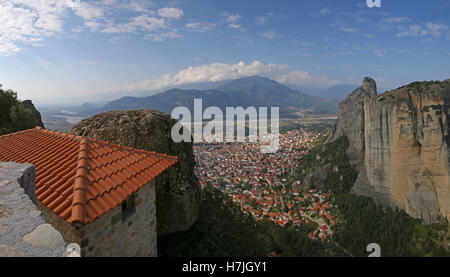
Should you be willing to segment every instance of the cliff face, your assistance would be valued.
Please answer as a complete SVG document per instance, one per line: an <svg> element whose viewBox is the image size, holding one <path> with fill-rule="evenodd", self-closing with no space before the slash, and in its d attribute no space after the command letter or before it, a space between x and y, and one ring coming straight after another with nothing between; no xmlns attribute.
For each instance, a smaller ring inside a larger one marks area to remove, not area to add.
<svg viewBox="0 0 450 277"><path fill-rule="evenodd" d="M364 140L365 120L364 109L366 101L371 97L377 95L377 89L375 81L369 77L365 77L363 81L362 86L356 89L339 104L338 117L334 134L331 140L334 141L344 135L348 137L349 143L347 154L352 165L358 169L362 163L364 156L365 138Z"/></svg>
<svg viewBox="0 0 450 277"><path fill-rule="evenodd" d="M21 102L24 108L30 110L33 115L37 120L38 122L38 126L43 127L44 129L44 124L43 124L41 115L40 113L35 107L31 100L25 100Z"/></svg>
<svg viewBox="0 0 450 277"><path fill-rule="evenodd" d="M448 118L450 114L450 79L442 82L435 82L413 83L407 86L370 98L364 103L364 162L352 190L356 194L372 197L378 203L404 209L411 216L423 219L425 223L436 222L438 215L450 217L450 168L449 164L450 122ZM359 134L350 134L349 139L354 136L351 140L359 142L360 138ZM351 116L347 120L352 120L356 116Z"/></svg>
<svg viewBox="0 0 450 277"><path fill-rule="evenodd" d="M140 149L178 156L179 162L161 174L156 186L158 236L188 230L196 220L199 214L200 196L200 185L194 172L195 162L192 143L185 142L175 143L171 138L171 130L176 121L167 114L152 110L132 110L128 111L114 111L98 114L75 125L68 133L77 135L86 136Z"/></svg>

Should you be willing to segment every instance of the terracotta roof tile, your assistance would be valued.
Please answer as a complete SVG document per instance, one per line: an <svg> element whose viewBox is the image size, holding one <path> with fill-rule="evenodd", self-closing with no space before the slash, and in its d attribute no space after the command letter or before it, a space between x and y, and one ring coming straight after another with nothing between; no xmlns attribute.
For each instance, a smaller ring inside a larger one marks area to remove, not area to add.
<svg viewBox="0 0 450 277"><path fill-rule="evenodd" d="M32 163L36 168L36 197L44 205L66 221L72 224L85 224L89 223L118 205L125 200L134 192L153 179L162 172L177 162L177 157L149 151L135 149L94 139L37 128L0 136L0 161L8 161Z"/></svg>

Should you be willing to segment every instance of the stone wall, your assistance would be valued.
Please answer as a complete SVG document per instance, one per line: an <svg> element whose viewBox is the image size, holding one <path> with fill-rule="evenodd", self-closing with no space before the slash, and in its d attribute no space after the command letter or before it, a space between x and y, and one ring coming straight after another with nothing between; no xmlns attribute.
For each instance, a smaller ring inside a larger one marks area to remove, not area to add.
<svg viewBox="0 0 450 277"><path fill-rule="evenodd" d="M156 218L155 191L155 180L140 188L135 194L135 211L125 219L122 218L122 207L119 205L107 213L98 218L91 223L80 228L80 235L81 256L93 257L104 256L129 256L133 257L140 256L157 256L157 241Z"/></svg>
<svg viewBox="0 0 450 277"><path fill-rule="evenodd" d="M21 164L9 162L0 162L0 258L5 256L12 257L22 256L31 257L59 257L63 255L66 243L60 233L47 223L44 217L36 206L35 187L35 169L33 165L29 164Z"/></svg>

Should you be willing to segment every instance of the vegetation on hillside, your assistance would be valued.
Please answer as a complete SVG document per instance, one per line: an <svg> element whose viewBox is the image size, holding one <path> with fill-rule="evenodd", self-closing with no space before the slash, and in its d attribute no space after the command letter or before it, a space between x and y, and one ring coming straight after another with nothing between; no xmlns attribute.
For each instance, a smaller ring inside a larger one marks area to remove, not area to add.
<svg viewBox="0 0 450 277"><path fill-rule="evenodd" d="M33 128L39 124L39 120L35 117L30 109L25 108L22 104L17 98L17 93L11 90L3 90L0 84L0 135L6 134L31 128Z"/></svg>

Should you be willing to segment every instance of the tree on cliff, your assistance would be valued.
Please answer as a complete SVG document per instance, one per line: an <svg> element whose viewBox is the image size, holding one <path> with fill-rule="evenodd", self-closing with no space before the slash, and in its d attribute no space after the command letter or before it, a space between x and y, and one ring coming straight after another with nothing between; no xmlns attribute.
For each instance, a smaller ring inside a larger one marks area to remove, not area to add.
<svg viewBox="0 0 450 277"><path fill-rule="evenodd" d="M32 110L23 106L21 102L17 98L17 93L11 90L3 90L0 83L0 135L32 128L36 126L41 125L38 118L34 115Z"/></svg>

